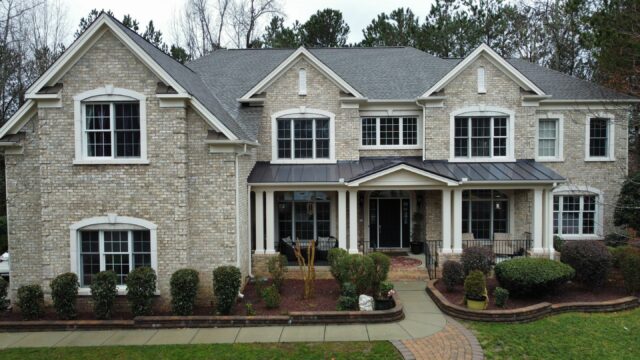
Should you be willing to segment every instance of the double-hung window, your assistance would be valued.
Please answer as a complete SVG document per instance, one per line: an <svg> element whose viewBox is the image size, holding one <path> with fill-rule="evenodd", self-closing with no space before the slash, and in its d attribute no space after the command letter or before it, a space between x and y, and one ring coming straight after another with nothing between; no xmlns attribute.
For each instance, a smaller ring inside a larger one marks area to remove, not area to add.
<svg viewBox="0 0 640 360"><path fill-rule="evenodd" d="M86 158L108 159L123 158L141 158L141 138L140 107L139 102L112 102L84 103L84 126L83 131L84 135L83 150Z"/></svg>
<svg viewBox="0 0 640 360"><path fill-rule="evenodd" d="M568 236L592 235L596 235L596 227L597 195L560 195L554 196L553 213L553 233L562 236L570 235Z"/></svg>
<svg viewBox="0 0 640 360"><path fill-rule="evenodd" d="M613 160L614 156L613 151L613 123L611 119L606 117L592 117L587 119L586 140L586 158L589 160Z"/></svg>
<svg viewBox="0 0 640 360"><path fill-rule="evenodd" d="M330 121L326 118L306 119L277 119L277 159L330 159Z"/></svg>
<svg viewBox="0 0 640 360"><path fill-rule="evenodd" d="M418 117L365 117L361 119L361 145L364 147L414 147L418 145L419 134L418 121Z"/></svg>
<svg viewBox="0 0 640 360"><path fill-rule="evenodd" d="M101 271L110 270L116 274L118 285L125 285L126 277L130 271L138 267L147 266L152 266L151 255L151 239L149 230L119 230L79 230L79 276L81 286L88 287L97 273Z"/></svg>
<svg viewBox="0 0 640 360"><path fill-rule="evenodd" d="M538 123L538 158L549 159L558 158L560 153L559 136L559 119L541 118Z"/></svg>
<svg viewBox="0 0 640 360"><path fill-rule="evenodd" d="M454 158L483 158L506 157L509 152L508 146L509 146L508 136L509 132L508 126L508 117L502 116L475 116L471 117L456 117L454 127Z"/></svg>

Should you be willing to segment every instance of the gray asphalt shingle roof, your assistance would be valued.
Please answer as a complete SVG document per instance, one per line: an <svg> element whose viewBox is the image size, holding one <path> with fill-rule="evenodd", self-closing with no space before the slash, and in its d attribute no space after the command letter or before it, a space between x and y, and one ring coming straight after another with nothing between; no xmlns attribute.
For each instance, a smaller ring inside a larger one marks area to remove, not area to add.
<svg viewBox="0 0 640 360"><path fill-rule="evenodd" d="M453 163L443 160L432 160L424 161L418 157L374 158L363 157L358 161L339 161L334 164L272 164L268 162L257 162L249 177L248 182L253 184L282 183L339 183L340 179L348 183L402 164L456 181L483 182L519 181L526 182L560 182L566 179L545 166L532 160L519 160L515 162L475 163Z"/></svg>

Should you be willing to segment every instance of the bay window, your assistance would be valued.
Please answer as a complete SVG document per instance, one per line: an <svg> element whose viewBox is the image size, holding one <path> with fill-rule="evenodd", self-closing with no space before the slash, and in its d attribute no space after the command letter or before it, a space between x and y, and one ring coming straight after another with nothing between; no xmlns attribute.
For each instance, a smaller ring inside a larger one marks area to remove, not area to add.
<svg viewBox="0 0 640 360"><path fill-rule="evenodd" d="M418 146L419 134L418 117L365 117L361 119L361 145L364 147L412 147Z"/></svg>

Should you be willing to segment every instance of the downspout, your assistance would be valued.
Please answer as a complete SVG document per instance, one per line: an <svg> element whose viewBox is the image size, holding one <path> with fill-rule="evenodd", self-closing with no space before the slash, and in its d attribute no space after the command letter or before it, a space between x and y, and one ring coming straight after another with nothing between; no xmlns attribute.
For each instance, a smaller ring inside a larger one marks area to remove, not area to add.
<svg viewBox="0 0 640 360"><path fill-rule="evenodd" d="M426 139L425 141L426 135L426 105L420 103L418 99L415 100L416 104L422 108L422 119L423 117L422 130L422 160L425 161L426 159Z"/></svg>

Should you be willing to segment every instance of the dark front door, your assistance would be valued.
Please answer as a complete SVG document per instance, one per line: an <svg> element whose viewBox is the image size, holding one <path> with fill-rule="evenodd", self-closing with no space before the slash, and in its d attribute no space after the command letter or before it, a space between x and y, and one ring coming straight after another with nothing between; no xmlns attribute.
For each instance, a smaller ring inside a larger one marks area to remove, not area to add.
<svg viewBox="0 0 640 360"><path fill-rule="evenodd" d="M379 223L379 247L402 247L401 238L401 230L402 226L401 221L401 216L402 212L400 199L379 199L378 209L379 213L378 219Z"/></svg>

